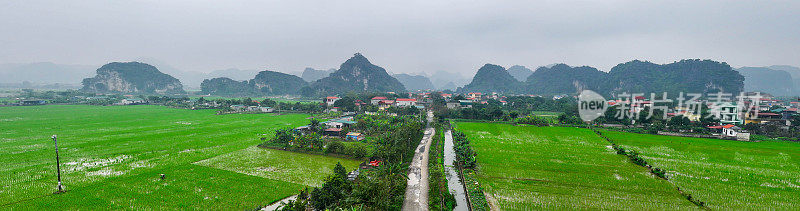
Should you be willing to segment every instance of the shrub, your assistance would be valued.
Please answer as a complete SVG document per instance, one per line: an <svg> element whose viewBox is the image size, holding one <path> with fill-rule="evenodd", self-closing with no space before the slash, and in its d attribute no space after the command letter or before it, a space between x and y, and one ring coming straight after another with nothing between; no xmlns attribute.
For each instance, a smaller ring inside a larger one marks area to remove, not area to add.
<svg viewBox="0 0 800 211"><path fill-rule="evenodd" d="M337 141L333 141L328 144L326 150L325 148L325 153L340 153L345 147L341 142Z"/></svg>
<svg viewBox="0 0 800 211"><path fill-rule="evenodd" d="M532 116L528 116L524 117L515 119L515 124L525 124L539 126L550 126L550 121L542 117Z"/></svg>

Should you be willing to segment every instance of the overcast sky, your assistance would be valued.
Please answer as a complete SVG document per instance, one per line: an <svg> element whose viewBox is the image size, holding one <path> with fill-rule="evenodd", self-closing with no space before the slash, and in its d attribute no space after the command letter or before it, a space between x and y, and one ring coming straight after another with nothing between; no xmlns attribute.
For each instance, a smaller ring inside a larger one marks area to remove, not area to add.
<svg viewBox="0 0 800 211"><path fill-rule="evenodd" d="M332 1L328 0L318 1L124 1L92 0L68 1L0 0L0 63L52 62L56 63L101 65L113 61L128 61L143 57L159 59L181 70L206 72L234 67L242 69L266 69L285 72L301 71L305 67L336 68L355 52L361 52L374 63L396 73L408 73L445 71L472 74L486 62L507 66L518 64L533 68L554 63L592 66L607 72L616 64L636 59L667 63L686 58L710 59L727 62L735 67L784 64L800 66L800 1L615 1L408 1Z"/></svg>

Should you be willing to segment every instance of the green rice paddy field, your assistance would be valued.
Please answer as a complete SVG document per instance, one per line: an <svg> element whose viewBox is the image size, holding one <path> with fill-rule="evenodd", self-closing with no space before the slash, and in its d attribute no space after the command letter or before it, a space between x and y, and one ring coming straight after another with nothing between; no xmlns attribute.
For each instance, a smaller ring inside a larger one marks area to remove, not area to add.
<svg viewBox="0 0 800 211"><path fill-rule="evenodd" d="M653 165L665 169L670 180L713 209L797 209L800 205L800 143L779 141L745 142L725 140L648 135L608 131L602 133L618 144L640 152L643 158Z"/></svg>
<svg viewBox="0 0 800 211"><path fill-rule="evenodd" d="M459 122L457 128L468 135L478 153L479 171L478 178L488 195L492 196L503 210L556 209L572 208L585 209L699 209L676 191L676 186L703 202L706 207L713 209L792 209L800 206L800 144L791 142L750 142L637 134L611 131L602 131L605 136L628 149L639 151L644 159L655 166L667 170L668 181L651 176L646 169L630 163L626 157L615 154L608 144L588 129L556 127L529 127L504 124Z"/></svg>
<svg viewBox="0 0 800 211"><path fill-rule="evenodd" d="M318 185L336 162L341 162L351 170L358 161L353 160L251 147L261 142L260 137L269 137L276 128L300 126L308 122L305 115L240 114L228 115L214 115L215 110L200 110L196 111L154 106L35 106L31 107L0 107L0 209L252 209L297 193L298 189L311 185ZM63 182L68 192L56 194L56 174L53 143L49 137L58 134ZM290 177L284 175L308 175L302 178ZM167 179L161 180L159 174L165 174Z"/></svg>
<svg viewBox="0 0 800 211"><path fill-rule="evenodd" d="M559 127L535 127L493 123L457 122L457 128L466 134L478 154L479 169L478 178L481 185L502 210L563 209L632 209L636 210L673 209L698 209L698 207L682 197L675 187L667 181L652 176L647 169L630 163L626 157L617 155L607 142L587 129Z"/></svg>

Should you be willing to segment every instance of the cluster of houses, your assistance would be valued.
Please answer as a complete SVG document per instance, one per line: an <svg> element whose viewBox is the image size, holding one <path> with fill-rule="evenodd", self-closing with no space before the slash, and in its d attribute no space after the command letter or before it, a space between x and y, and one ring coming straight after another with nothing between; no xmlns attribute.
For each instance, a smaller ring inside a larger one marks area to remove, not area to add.
<svg viewBox="0 0 800 211"><path fill-rule="evenodd" d="M378 96L371 98L369 102L365 102L358 100L355 102L356 106L362 107L360 106L370 105L377 106L379 110L384 110L391 107L415 107L421 109L423 109L432 102L429 97L419 95L415 98L403 98L389 99L388 97ZM334 103L342 98L334 96L330 96L323 99L328 107L333 107ZM414 96L414 94L411 95Z"/></svg>
<svg viewBox="0 0 800 211"><path fill-rule="evenodd" d="M272 107L260 106L256 106L236 105L231 105L230 108L235 111L238 112L252 112L271 113L275 111Z"/></svg>
<svg viewBox="0 0 800 211"><path fill-rule="evenodd" d="M446 106L449 109L455 109L472 108L476 104L487 104L489 99L499 101L503 105L507 105L506 97L499 94L495 92L488 94L484 95L483 93L477 92L472 92L467 94L464 100L453 100L451 94L442 94L442 97L447 101Z"/></svg>
<svg viewBox="0 0 800 211"><path fill-rule="evenodd" d="M749 139L749 133L736 125L741 125L753 123L758 124L777 123L791 126L791 119L798 114L798 108L800 108L800 100L796 101L784 101L776 99L771 95L760 93L745 93L743 100L737 101L716 102L704 100L700 101L689 101L685 102L681 105L671 108L659 108L664 109L668 117L683 116L687 118L691 121L698 121L701 119L700 106L705 105L720 119L717 125L708 126L707 128L717 131L719 135L731 137L735 137L738 139ZM618 104L626 104L629 108L631 113L638 113L655 105L659 101L648 99L643 96L636 96L631 104L629 100L609 100L608 103L611 106ZM754 99L753 96L759 96Z"/></svg>

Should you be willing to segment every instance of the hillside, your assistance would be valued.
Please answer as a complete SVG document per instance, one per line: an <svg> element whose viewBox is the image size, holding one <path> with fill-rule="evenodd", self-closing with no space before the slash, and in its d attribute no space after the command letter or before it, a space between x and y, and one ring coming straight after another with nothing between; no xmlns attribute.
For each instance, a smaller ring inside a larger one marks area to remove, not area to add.
<svg viewBox="0 0 800 211"><path fill-rule="evenodd" d="M259 94L256 89L252 86L246 81L239 81L235 80L225 77L218 77L220 78L215 78L203 80L201 84L201 94L209 95L222 96L240 97L247 96L253 96Z"/></svg>
<svg viewBox="0 0 800 211"><path fill-rule="evenodd" d="M83 86L82 91L105 93L136 93L159 94L168 94L185 93L181 82L177 79L167 74L161 72L153 66L148 64L137 62L114 62L102 66L97 71L97 76L90 78L85 78L82 82Z"/></svg>
<svg viewBox="0 0 800 211"><path fill-rule="evenodd" d="M607 73L600 71L595 68L586 66L580 67L573 67L563 64L557 64L550 67L540 67L527 78L525 91L529 93L546 95L553 94L574 94L586 89L593 90L604 95L614 95L624 93L658 93L667 92L671 95L681 92L688 93L712 93L720 91L728 93L738 93L744 90L744 77L725 63L708 60L691 59L662 65L644 61L635 60L617 65Z"/></svg>
<svg viewBox="0 0 800 211"><path fill-rule="evenodd" d="M339 94L350 92L400 92L405 91L405 87L395 78L389 75L385 69L370 63L368 59L359 53L356 53L355 55L343 63L338 70L326 77L313 82L307 87L303 88L302 93L305 96L319 96Z"/></svg>
<svg viewBox="0 0 800 211"><path fill-rule="evenodd" d="M336 71L337 70L332 68L328 70L319 70L312 68L308 67L310 68L305 68L301 74L302 79L308 82L312 82L329 76L332 73Z"/></svg>
<svg viewBox="0 0 800 211"><path fill-rule="evenodd" d="M527 78L534 72L526 67L518 65L514 65L507 69L508 73L513 76L513 77L519 81L523 82L527 80Z"/></svg>
<svg viewBox="0 0 800 211"><path fill-rule="evenodd" d="M788 72L792 76L795 88L797 89L795 95L800 95L800 68L792 66L786 65L775 65L767 67L774 70L780 70Z"/></svg>
<svg viewBox="0 0 800 211"><path fill-rule="evenodd" d="M569 94L578 93L583 90L597 90L600 88L606 73L598 70L595 68L586 66L576 67L571 67L565 64L557 64L550 67L540 67L527 78L526 83L526 90L531 93L538 94Z"/></svg>
<svg viewBox="0 0 800 211"><path fill-rule="evenodd" d="M243 70L235 68L227 68L229 69L217 70L213 71L208 74L207 73L207 77L215 78L220 77L226 77L235 80L247 80L251 79L260 72L257 70Z"/></svg>
<svg viewBox="0 0 800 211"><path fill-rule="evenodd" d="M249 81L250 86L252 86L259 91L264 94L271 95L299 94L299 90L308 84L301 78L297 76L278 72L270 71L260 71L255 77Z"/></svg>
<svg viewBox="0 0 800 211"><path fill-rule="evenodd" d="M431 90L435 89L433 84L428 77L420 75L398 74L392 75L398 80L405 86L407 90L411 91L416 90Z"/></svg>
<svg viewBox="0 0 800 211"><path fill-rule="evenodd" d="M677 95L678 92L691 93L713 93L721 91L727 93L738 93L743 91L744 83L744 77L734 70L726 63L709 60L689 59L667 64L660 65L645 61L636 60L618 65L612 68L606 77L604 93L617 94L624 92L631 93L659 93L666 92Z"/></svg>
<svg viewBox="0 0 800 211"><path fill-rule="evenodd" d="M794 94L796 90L792 75L785 71L772 69L763 67L743 67L736 70L745 77L744 85L745 91L755 91L764 92L778 96L786 96Z"/></svg>
<svg viewBox="0 0 800 211"><path fill-rule="evenodd" d="M518 81L506 71L506 69L500 66L492 64L486 64L482 67L481 67L473 78L472 82L461 88L459 88L459 92L483 92L514 93L519 92L522 85L522 83Z"/></svg>
<svg viewBox="0 0 800 211"><path fill-rule="evenodd" d="M442 71L435 72L429 77L432 82L437 90L455 90L459 87L467 84L471 82L471 78L466 77L459 73L454 73Z"/></svg>

